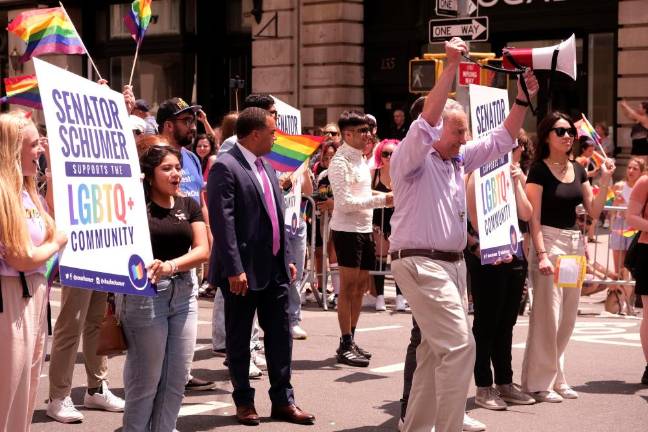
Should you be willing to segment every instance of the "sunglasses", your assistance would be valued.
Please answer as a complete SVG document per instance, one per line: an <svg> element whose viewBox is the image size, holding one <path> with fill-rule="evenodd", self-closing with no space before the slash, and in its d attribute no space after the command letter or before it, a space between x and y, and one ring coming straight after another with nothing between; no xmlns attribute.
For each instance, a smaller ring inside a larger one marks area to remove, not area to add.
<svg viewBox="0 0 648 432"><path fill-rule="evenodd" d="M190 127L196 124L196 118L194 117L186 117L182 118L178 118L174 119L174 121L179 122L184 122L184 124L188 127Z"/></svg>
<svg viewBox="0 0 648 432"><path fill-rule="evenodd" d="M385 158L391 158L393 152L386 151L382 151L381 154L382 157Z"/></svg>
<svg viewBox="0 0 648 432"><path fill-rule="evenodd" d="M335 131L324 131L323 134L325 135L329 135L334 137L339 135L339 132Z"/></svg>
<svg viewBox="0 0 648 432"><path fill-rule="evenodd" d="M558 137L564 137L566 133L567 134L571 137L575 137L577 133L575 129L573 128L557 127L555 127L551 129L555 132Z"/></svg>

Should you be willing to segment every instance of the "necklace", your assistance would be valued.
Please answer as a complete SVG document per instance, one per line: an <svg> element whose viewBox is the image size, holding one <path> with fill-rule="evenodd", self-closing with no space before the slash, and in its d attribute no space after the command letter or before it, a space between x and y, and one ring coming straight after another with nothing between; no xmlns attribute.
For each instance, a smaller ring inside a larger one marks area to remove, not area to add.
<svg viewBox="0 0 648 432"><path fill-rule="evenodd" d="M550 165L559 167L559 171L560 175L564 175L567 171L568 163L570 161L566 160L565 162L555 162L548 159L547 160Z"/></svg>

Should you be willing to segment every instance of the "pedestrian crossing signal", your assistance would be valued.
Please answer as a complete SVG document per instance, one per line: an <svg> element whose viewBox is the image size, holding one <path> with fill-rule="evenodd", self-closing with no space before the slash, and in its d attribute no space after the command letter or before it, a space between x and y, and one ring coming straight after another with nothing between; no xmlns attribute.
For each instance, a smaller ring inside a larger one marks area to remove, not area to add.
<svg viewBox="0 0 648 432"><path fill-rule="evenodd" d="M417 59L419 58L410 60L409 65L409 91L412 93L428 93L434 86L438 77L441 73L443 69L443 62L439 59Z"/></svg>

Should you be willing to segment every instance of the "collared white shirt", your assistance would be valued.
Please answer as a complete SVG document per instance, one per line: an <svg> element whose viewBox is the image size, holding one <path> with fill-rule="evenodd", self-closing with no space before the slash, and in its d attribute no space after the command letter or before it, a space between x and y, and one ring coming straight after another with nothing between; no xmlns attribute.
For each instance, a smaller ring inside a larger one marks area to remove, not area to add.
<svg viewBox="0 0 648 432"><path fill-rule="evenodd" d="M273 212L276 217L277 215L277 209L273 191L272 190L271 181L264 169L261 173L256 165L256 160L259 158L249 150L237 142L236 145L241 151L246 160L252 169L258 182L260 185L263 192L266 193L262 176L266 177L271 188L270 193L273 198L273 202L275 202L275 204L269 211Z"/></svg>
<svg viewBox="0 0 648 432"><path fill-rule="evenodd" d="M385 207L387 197L383 194L374 195L371 189L371 174L365 158L361 150L356 149L343 142L329 164L328 175L333 192L335 203L330 224L330 228L336 231L360 233L372 233L373 208Z"/></svg>

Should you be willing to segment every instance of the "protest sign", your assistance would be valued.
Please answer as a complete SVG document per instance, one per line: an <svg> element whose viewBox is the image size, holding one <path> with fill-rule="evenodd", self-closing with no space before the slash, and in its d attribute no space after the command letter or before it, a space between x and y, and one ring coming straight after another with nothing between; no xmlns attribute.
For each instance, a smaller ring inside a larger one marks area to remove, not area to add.
<svg viewBox="0 0 648 432"><path fill-rule="evenodd" d="M510 171L510 162L511 154L509 153L484 165L474 172L475 180L475 192L481 255L481 264L491 264L508 255L515 255L522 256L521 235L518 225L515 196ZM508 112L508 94L506 90L475 85L469 85L472 133L474 138L481 138L490 133L503 122Z"/></svg>
<svg viewBox="0 0 648 432"><path fill-rule="evenodd" d="M69 240L60 257L60 281L65 286L128 294L154 295L155 291L148 280L145 265L153 261L144 195L140 177L140 167L134 140L122 94L88 80L38 59L34 59L35 66L48 134L57 228L66 232Z"/></svg>
<svg viewBox="0 0 648 432"><path fill-rule="evenodd" d="M301 177L305 166L304 164L291 175L292 187L284 196L285 200L285 216L284 221L286 226L289 226L293 236L297 231L299 224L301 197ZM286 134L293 135L301 135L301 114L300 110L282 101L276 97L272 96L275 101L275 107L277 111L277 128Z"/></svg>

